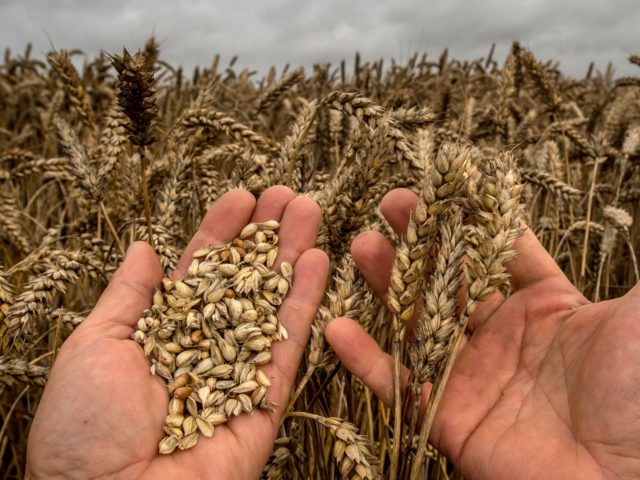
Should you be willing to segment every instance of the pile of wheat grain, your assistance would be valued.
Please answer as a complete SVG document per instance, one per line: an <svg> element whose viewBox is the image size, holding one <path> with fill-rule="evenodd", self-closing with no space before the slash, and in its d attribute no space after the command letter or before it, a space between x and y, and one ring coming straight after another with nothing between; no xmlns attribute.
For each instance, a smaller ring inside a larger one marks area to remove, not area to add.
<svg viewBox="0 0 640 480"><path fill-rule="evenodd" d="M638 280L637 260L640 177L640 78L614 79L612 71L589 71L581 80L564 75L554 63L543 64L516 43L502 65L489 56L470 63L449 59L446 51L436 60L416 55L405 64L364 63L356 55L353 71L327 64L277 73L274 68L261 80L253 72L220 66L217 56L210 66L196 69L191 76L159 59L158 45L152 38L140 53L98 57L77 70L70 59L79 52L50 52L47 65L30 57L30 47L20 56L7 51L0 69L0 375L0 471L5 479L23 477L27 434L50 367L62 342L83 320L121 260L124 249L133 239L151 239L165 269L169 272L209 206L226 190L240 187L258 195L271 185L284 184L318 201L324 214L317 245L331 258L331 276L299 373L289 409L263 477L268 478L329 478L345 476L407 475L425 451L428 472L439 478L451 478L450 467L426 443L429 415L418 439L399 420L399 403L390 411L340 365L323 338L323 327L334 316L354 317L387 350L410 365L415 384L429 380L443 385L450 362L448 352L460 338L463 323L454 321L461 254L468 254L469 299L483 299L496 289L508 288L501 264L510 257L523 201L525 219L583 295L594 300L620 296ZM350 241L369 228L393 237L397 246L387 309L364 282L349 253ZM405 237L396 238L376 209L383 195L397 186L413 189L422 199ZM404 337L404 321L412 315L420 295L425 306L415 342ZM431 275L427 286L422 273L429 265ZM344 452L358 452L359 464ZM640 57L632 54L630 61L640 66ZM489 245L487 237L504 239Z"/></svg>

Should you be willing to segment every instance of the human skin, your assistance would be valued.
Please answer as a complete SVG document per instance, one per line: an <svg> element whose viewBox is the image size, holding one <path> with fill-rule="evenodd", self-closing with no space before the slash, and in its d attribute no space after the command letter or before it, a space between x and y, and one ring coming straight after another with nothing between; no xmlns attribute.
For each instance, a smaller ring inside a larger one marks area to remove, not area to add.
<svg viewBox="0 0 640 480"><path fill-rule="evenodd" d="M470 337L461 347L432 430L430 441L453 461L466 478L637 478L640 474L640 319L640 285L621 298L592 305L575 289L529 230L515 243L520 257L506 265L512 276L513 294L506 300L498 294L479 304L469 324ZM234 419L225 427L217 428L213 439L202 439L194 449L162 457L156 455L159 429L166 412L167 394L160 380L150 376L141 348L128 338L162 273L149 247L136 243L91 315L63 345L49 380L29 436L27 478L153 477L256 478L270 453L282 410L279 406L274 414L260 412ZM246 192L233 192L220 198L185 252L185 258L201 244L232 239L250 219L282 218L281 245L284 257L295 262L294 286L280 313L291 339L273 346L274 359L267 371L274 381L268 396L285 406L309 331L309 325L325 286L328 263L323 253L311 250L321 213L309 199L295 199L289 190L279 186L264 193L257 204ZM393 403L393 361L355 321L339 317L328 324L325 335L346 367L359 377L389 406ZM351 250L356 262L373 289L384 298L395 251L379 233L367 232L355 240ZM418 198L407 190L395 190L386 196L380 208L397 233L406 229L410 212ZM182 260L177 273L184 272L189 260ZM424 396L428 396L431 386L425 385Z"/></svg>
<svg viewBox="0 0 640 480"><path fill-rule="evenodd" d="M91 313L63 344L52 370L31 428L28 442L26 478L32 479L81 478L190 478L235 479L258 478L269 456L309 333L311 322L324 292L328 273L328 259L324 253L313 248L321 216L319 207L309 198L299 198L287 187L272 187L263 193L257 202L249 192L237 190L225 194L214 204L186 249L173 276L184 276L193 251L206 244L225 243L235 238L247 223L275 219L281 221L279 251L275 265L286 259L295 267L293 285L277 314L289 333L288 340L273 344L273 361L262 369L273 382L266 395L275 405L275 411L256 410L250 415L242 415L216 428L213 438L201 437L195 448L164 456L158 454L158 443L163 434L161 426L167 413L168 393L163 381L149 373L149 365L140 345L130 339L136 322L150 303L154 287L158 285L163 275L158 259L148 245L138 242L131 246L124 261Z"/></svg>
<svg viewBox="0 0 640 480"><path fill-rule="evenodd" d="M447 455L465 477L471 479L561 479L639 478L640 471L640 283L619 299L593 303L584 298L565 276L529 229L514 244L520 255L506 265L512 277L513 294L506 299L499 292L478 305L469 325L470 337L460 348L431 431L430 442ZM367 385L388 405L393 405L393 359L352 319L338 318L328 324L325 335L344 365ZM366 279L378 295L385 298L395 251L380 233L366 232L357 238L352 245L353 257ZM406 231L410 210L417 206L418 198L406 189L391 191L382 201L381 210L397 233ZM426 384L422 395L427 398L432 385Z"/></svg>

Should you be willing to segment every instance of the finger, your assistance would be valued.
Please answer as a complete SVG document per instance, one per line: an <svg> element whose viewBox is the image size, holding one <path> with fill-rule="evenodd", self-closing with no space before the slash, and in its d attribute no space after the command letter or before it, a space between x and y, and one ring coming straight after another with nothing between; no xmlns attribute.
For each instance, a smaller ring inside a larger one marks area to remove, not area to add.
<svg viewBox="0 0 640 480"><path fill-rule="evenodd" d="M193 253L198 249L208 244L215 245L227 243L235 238L249 221L256 205L256 201L252 194L244 190L233 190L221 196L208 211L199 228L185 249L172 276L176 278L182 278L185 274L191 261Z"/></svg>
<svg viewBox="0 0 640 480"><path fill-rule="evenodd" d="M361 234L352 242L351 253L357 266L370 286L379 297L386 303L386 299L388 290L391 273L394 263L396 251L384 236L378 232L373 231L369 231ZM417 314L407 322L407 332L410 337L412 335L417 321ZM406 228L406 225L397 224L399 228ZM418 305L421 305L421 299L418 299ZM417 307L416 312L420 309Z"/></svg>
<svg viewBox="0 0 640 480"><path fill-rule="evenodd" d="M373 231L368 231L361 234L352 242L351 251L352 256L356 264L366 280L373 290L380 298L384 299L388 290L391 271L394 263L395 255L395 250L381 233Z"/></svg>
<svg viewBox="0 0 640 480"><path fill-rule="evenodd" d="M314 246L321 219L321 211L316 202L309 198L299 197L288 203L285 210L280 223L278 255L274 264L274 269L279 271L279 266L282 261L288 261L293 266L301 253Z"/></svg>
<svg viewBox="0 0 640 480"><path fill-rule="evenodd" d="M520 289L549 278L563 279L570 284L570 283L560 268L539 241L533 232L527 227L523 234L515 241L514 246L518 253L518 257L504 264L506 268L511 275L511 283L514 290Z"/></svg>
<svg viewBox="0 0 640 480"><path fill-rule="evenodd" d="M380 205L380 210L387 221L398 235L403 235L408 226L410 215L416 208L419 200L416 194L407 189L399 188L391 191L384 196Z"/></svg>
<svg viewBox="0 0 640 480"><path fill-rule="evenodd" d="M518 258L505 264L506 269L512 276L512 285L515 290L547 278L562 278L569 282L562 271L537 239L531 230L527 228L523 234L515 243L514 248L518 250ZM358 266L369 283L377 294L383 296L388 288L389 278L395 253L390 245L382 235L367 232L354 240L352 247L352 254ZM415 210L419 199L414 193L406 189L396 189L386 194L381 203L381 211L396 233L401 234L405 232L408 225L411 211ZM471 333L484 324L504 301L504 297L499 291L485 301L476 303L474 312L469 321L469 326ZM461 296L466 289L464 278L460 290ZM467 300L463 299L462 305Z"/></svg>
<svg viewBox="0 0 640 480"><path fill-rule="evenodd" d="M291 201L296 197L295 193L288 187L279 185L271 187L264 191L259 197L254 211L250 221L254 223L263 222L269 220L275 220L280 221L287 205Z"/></svg>
<svg viewBox="0 0 640 480"><path fill-rule="evenodd" d="M352 320L344 317L332 320L325 329L325 336L344 366L353 374L359 378L385 405L392 407L395 399L394 388L394 363L393 358L382 350L374 339L366 333L362 327ZM452 415L444 413L444 408L439 408L431 436L431 440L437 439L436 447L444 446L438 434L444 417ZM418 425L427 405L432 388L432 383L424 383L422 389L422 394L419 408ZM406 389L409 375L408 368L401 366L401 389ZM441 404L452 400L457 401L459 396L445 394ZM463 337L459 351L464 351L467 341ZM445 391L451 391L450 381ZM457 414L461 411L449 409L449 412L453 411ZM461 384L466 384L466 378Z"/></svg>
<svg viewBox="0 0 640 480"><path fill-rule="evenodd" d="M376 341L357 323L350 319L342 317L330 321L325 328L325 336L344 365L349 371L359 378L387 405L392 405L394 401L394 388L393 384L394 372L394 365L393 358L381 349ZM401 373L402 386L405 386L408 378L408 370L403 365Z"/></svg>
<svg viewBox="0 0 640 480"><path fill-rule="evenodd" d="M538 240L533 232L528 227L520 238L516 240L514 247L519 253L517 258L505 264L506 268L512 276L512 284L515 290L547 278L564 276L562 271ZM407 229L410 213L417 206L418 198L414 193L406 189L395 189L388 193L383 199L380 207L381 211L391 226L399 235Z"/></svg>
<svg viewBox="0 0 640 480"><path fill-rule="evenodd" d="M325 253L318 249L311 249L303 253L295 264L294 271L293 284L289 293L278 311L278 317L288 332L288 339L274 344L272 348L272 362L264 367L263 371L272 380L272 385L269 390L269 399L282 407L286 406L298 367L309 337L310 327L325 290L329 267L329 260ZM279 423L279 417L273 421L275 429Z"/></svg>
<svg viewBox="0 0 640 480"><path fill-rule="evenodd" d="M144 310L150 306L154 289L162 279L163 271L160 263L152 248L146 242L134 242L129 248L123 262L113 276L91 313L81 325L82 329L97 327L108 327L114 338L129 338L131 330L141 316Z"/></svg>
<svg viewBox="0 0 640 480"><path fill-rule="evenodd" d="M514 291L545 279L552 278L561 279L568 284L571 284L562 271L539 241L533 232L528 227L523 234L516 240L514 247L518 252L517 258L505 264L506 269L512 276L511 281ZM418 198L414 193L406 189L396 189L386 194L381 203L381 211L396 233L401 234L405 231L408 225L410 213L417 206ZM499 304L500 299L496 297L490 302L478 303L476 315L479 319L487 319L489 313L495 310Z"/></svg>

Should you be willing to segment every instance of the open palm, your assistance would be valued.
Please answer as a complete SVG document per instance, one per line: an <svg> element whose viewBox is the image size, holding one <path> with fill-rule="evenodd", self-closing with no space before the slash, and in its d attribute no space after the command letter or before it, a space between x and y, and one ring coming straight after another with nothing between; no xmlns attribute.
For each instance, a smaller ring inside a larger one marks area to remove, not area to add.
<svg viewBox="0 0 640 480"><path fill-rule="evenodd" d="M274 344L272 363L262 368L272 382L267 398L276 405L275 412L259 411L237 417L225 425L216 427L214 436L209 439L202 437L195 448L161 457L157 452L168 402L166 386L159 378L151 375L141 347L130 338L137 320L149 306L153 290L163 277L161 267L151 248L143 243L135 243L92 312L63 345L51 373L33 423L28 442L27 478L218 478L254 478L258 476L271 451L278 427L308 336L311 322L324 291L329 263L323 252L312 249L320 220L320 209L311 199L295 198L292 191L284 187L271 187L256 201L251 194L239 190L226 193L214 204L186 249L174 275L183 276L194 251L203 245L225 243L235 238L247 223L275 219L281 222L279 252L275 265L286 259L294 266L294 283L278 314L289 333L289 340Z"/></svg>
<svg viewBox="0 0 640 480"><path fill-rule="evenodd" d="M432 429L430 441L450 458L467 478L499 479L504 478L638 478L640 470L640 284L620 299L593 304L587 301L567 279L529 229L516 243L520 257L506 265L512 276L513 294L506 299L497 293L479 305L470 322L471 336L461 347ZM393 403L393 361L357 323L341 317L328 324L326 335L343 363L389 405ZM381 234L368 231L353 242L352 251L354 258L373 289L382 296L386 293L395 251ZM395 230L400 233L406 229L410 210L416 206L418 198L407 190L396 190L386 196L380 208ZM431 385L426 385L424 397L428 396Z"/></svg>

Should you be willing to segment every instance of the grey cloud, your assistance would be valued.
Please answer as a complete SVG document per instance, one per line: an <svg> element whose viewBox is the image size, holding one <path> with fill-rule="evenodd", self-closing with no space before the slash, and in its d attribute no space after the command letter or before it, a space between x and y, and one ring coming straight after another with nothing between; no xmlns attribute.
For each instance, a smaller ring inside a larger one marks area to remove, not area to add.
<svg viewBox="0 0 640 480"><path fill-rule="evenodd" d="M637 67L628 64L626 58L630 52L640 50L636 27L640 22L640 6L636 0L589 1L571 0L493 0L475 1L453 0L348 0L303 1L295 0L237 0L164 2L149 0L129 1L35 0L0 0L0 45L21 50L28 41L34 41L34 52L43 53L49 50L48 33L57 48L81 48L90 56L103 49L112 53L124 47L138 49L153 31L161 42L163 57L170 62L190 68L196 65L208 65L215 53L221 53L224 62L239 54L239 64L265 72L270 65L282 66L286 63L308 65L318 62L351 60L356 51L360 51L366 60L387 59L405 60L417 50L436 57L444 47L449 47L452 55L466 59L485 55L492 43L497 42L497 59L503 61L512 40L519 40L543 59L559 59L564 70L581 76L592 59L601 69L611 60L620 75L634 74Z"/></svg>

